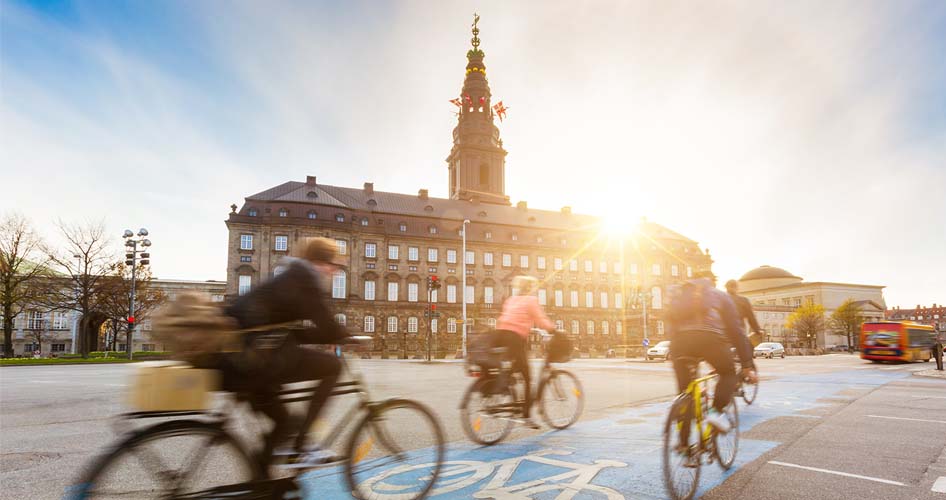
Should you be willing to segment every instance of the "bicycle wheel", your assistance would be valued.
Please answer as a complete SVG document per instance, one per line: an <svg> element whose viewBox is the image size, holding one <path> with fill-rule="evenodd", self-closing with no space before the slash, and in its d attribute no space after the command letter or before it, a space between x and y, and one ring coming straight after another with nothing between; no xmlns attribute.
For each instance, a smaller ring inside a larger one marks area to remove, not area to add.
<svg viewBox="0 0 946 500"><path fill-rule="evenodd" d="M748 406L752 404L756 398L758 390L758 382L750 384L746 381L741 382L742 392L742 398Z"/></svg>
<svg viewBox="0 0 946 500"><path fill-rule="evenodd" d="M175 420L161 423L135 432L93 462L67 496L74 499L151 498L202 498L201 493L228 486L264 479L264 475L238 442L218 424L189 420Z"/></svg>
<svg viewBox="0 0 946 500"><path fill-rule="evenodd" d="M728 470L732 465L734 461L738 450L739 436L739 426L738 411L736 401L732 400L726 408L725 414L730 425L730 431L722 435L713 432L713 453L719 464L724 470Z"/></svg>
<svg viewBox="0 0 946 500"><path fill-rule="evenodd" d="M467 436L476 443L487 446L497 443L506 437L515 423L511 419L516 417L518 409L515 405L515 395L510 387L500 388L498 377L478 379L468 388L461 401L460 412L462 427Z"/></svg>
<svg viewBox="0 0 946 500"><path fill-rule="evenodd" d="M570 372L562 370L552 370L547 378L542 382L539 392L540 407L543 420L550 426L556 429L564 429L575 423L582 413L584 404L584 394L582 386L577 377Z"/></svg>
<svg viewBox="0 0 946 500"><path fill-rule="evenodd" d="M409 500L426 498L436 482L442 469L445 456L444 436L438 420L429 409L413 400L391 399L376 406L357 424L348 441L344 467L347 482L353 497L368 500Z"/></svg>
<svg viewBox="0 0 946 500"><path fill-rule="evenodd" d="M700 466L701 458L698 446L689 444L693 441L698 441L700 437L692 416L693 401L690 396L685 394L676 398L670 408L663 430L663 471L665 486L670 497L675 500L690 500L697 490L700 474Z"/></svg>

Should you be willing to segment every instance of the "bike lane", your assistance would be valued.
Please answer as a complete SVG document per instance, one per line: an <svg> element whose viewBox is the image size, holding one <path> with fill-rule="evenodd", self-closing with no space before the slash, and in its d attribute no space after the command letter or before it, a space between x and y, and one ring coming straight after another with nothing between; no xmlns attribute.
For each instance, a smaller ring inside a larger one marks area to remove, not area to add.
<svg viewBox="0 0 946 500"><path fill-rule="evenodd" d="M660 402L620 410L607 418L581 422L564 431L555 431L485 447L459 442L449 443L445 466L430 498L558 499L583 499L666 498L662 472L662 428L670 402ZM852 370L827 374L803 375L763 380L755 404L747 406L739 399L740 431L745 433L760 423L783 416L818 417L809 411L831 404L818 400L834 398L844 389L870 389L911 374L904 372ZM400 493L409 493L412 480L425 473L424 463L379 470L363 484L368 498L397 499ZM772 441L754 440L741 437L735 463L729 471L724 471L716 464L704 465L701 472L699 495L719 485L744 465L782 443ZM351 498L337 470L320 470L304 475L301 480L307 498Z"/></svg>

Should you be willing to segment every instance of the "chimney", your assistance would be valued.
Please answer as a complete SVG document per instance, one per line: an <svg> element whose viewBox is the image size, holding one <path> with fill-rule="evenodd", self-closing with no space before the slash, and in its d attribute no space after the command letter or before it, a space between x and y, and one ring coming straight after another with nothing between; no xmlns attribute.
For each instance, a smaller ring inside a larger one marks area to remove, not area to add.
<svg viewBox="0 0 946 500"><path fill-rule="evenodd" d="M518 209L523 210L527 210L527 202L525 201L519 201L516 206L517 206Z"/></svg>
<svg viewBox="0 0 946 500"><path fill-rule="evenodd" d="M563 206L561 209L561 213L563 214L570 215L572 210L570 206Z"/></svg>
<svg viewBox="0 0 946 500"><path fill-rule="evenodd" d="M315 176L310 175L306 177L306 185L311 186L315 186L316 184L316 176Z"/></svg>
<svg viewBox="0 0 946 500"><path fill-rule="evenodd" d="M366 182L364 184L364 192L369 195L374 193L373 184L374 183Z"/></svg>
<svg viewBox="0 0 946 500"><path fill-rule="evenodd" d="M427 200L428 198L428 189L420 189L418 192L418 198L422 200Z"/></svg>

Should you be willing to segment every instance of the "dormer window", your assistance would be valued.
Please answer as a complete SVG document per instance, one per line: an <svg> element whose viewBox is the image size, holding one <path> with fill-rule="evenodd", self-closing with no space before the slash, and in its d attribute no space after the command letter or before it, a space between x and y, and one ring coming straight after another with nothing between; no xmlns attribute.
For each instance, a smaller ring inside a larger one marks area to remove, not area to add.
<svg viewBox="0 0 946 500"><path fill-rule="evenodd" d="M313 199L318 198L318 194L314 191L310 191L306 193L307 198Z"/></svg>
<svg viewBox="0 0 946 500"><path fill-rule="evenodd" d="M424 207L424 211L428 212L432 212L433 211L433 207L429 205L428 205Z"/></svg>
<svg viewBox="0 0 946 500"><path fill-rule="evenodd" d="M367 202L368 205L371 206L375 206L377 205L377 201L374 199L369 199Z"/></svg>
<svg viewBox="0 0 946 500"><path fill-rule="evenodd" d="M481 217L487 217L487 212L485 211L480 211L479 213L478 211L478 216Z"/></svg>
<svg viewBox="0 0 946 500"><path fill-rule="evenodd" d="M313 220L317 219L317 212L313 211L315 210L310 210L309 212L308 210L307 217L308 219Z"/></svg>
<svg viewBox="0 0 946 500"><path fill-rule="evenodd" d="M403 223L403 222L399 224L399 231L402 232L407 232L407 227L406 223Z"/></svg>
<svg viewBox="0 0 946 500"><path fill-rule="evenodd" d="M250 208L248 211L248 216L252 217L256 217L258 214L258 210L255 208Z"/></svg>
<svg viewBox="0 0 946 500"><path fill-rule="evenodd" d="M343 214L339 213L340 214L336 214L335 217L336 222L342 223L345 222L345 217Z"/></svg>
<svg viewBox="0 0 946 500"><path fill-rule="evenodd" d="M281 208L278 213L279 217L288 217L289 212L288 209L284 208Z"/></svg>

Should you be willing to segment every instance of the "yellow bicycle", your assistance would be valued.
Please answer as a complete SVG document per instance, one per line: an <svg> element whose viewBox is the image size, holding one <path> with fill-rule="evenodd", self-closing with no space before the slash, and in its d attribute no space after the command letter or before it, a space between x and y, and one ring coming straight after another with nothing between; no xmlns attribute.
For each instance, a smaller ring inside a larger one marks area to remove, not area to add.
<svg viewBox="0 0 946 500"><path fill-rule="evenodd" d="M715 373L698 378L698 368L700 360L696 358L680 357L674 359L674 363L687 363L692 380L685 391L676 397L672 404L664 427L663 466L665 485L671 498L675 500L686 500L692 498L697 491L701 465L715 461L725 470L729 470L735 459L739 443L738 412L734 397L724 411L732 430L725 434L719 434L703 420L712 400L711 385L719 376ZM691 443L690 435L695 435L696 439Z"/></svg>

